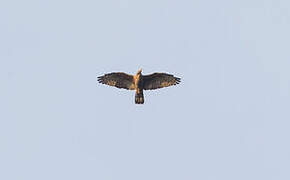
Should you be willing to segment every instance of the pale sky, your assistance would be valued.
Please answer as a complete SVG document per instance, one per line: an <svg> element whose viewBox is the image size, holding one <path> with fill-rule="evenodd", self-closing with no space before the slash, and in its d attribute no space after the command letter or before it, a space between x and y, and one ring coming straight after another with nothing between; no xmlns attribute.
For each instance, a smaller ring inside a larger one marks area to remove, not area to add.
<svg viewBox="0 0 290 180"><path fill-rule="evenodd" d="M218 1L208 0L156 0L138 1L129 0L81 1L55 0L47 1L25 0L0 1L0 109L0 179L7 180L158 180L290 180L290 110L290 2L286 0L246 0L234 1L222 0ZM135 74L139 68L143 68L143 73L168 72L182 79L181 85L153 91L145 91L145 105L134 105L134 91L122 90L96 83L96 77L110 72L119 71Z"/></svg>

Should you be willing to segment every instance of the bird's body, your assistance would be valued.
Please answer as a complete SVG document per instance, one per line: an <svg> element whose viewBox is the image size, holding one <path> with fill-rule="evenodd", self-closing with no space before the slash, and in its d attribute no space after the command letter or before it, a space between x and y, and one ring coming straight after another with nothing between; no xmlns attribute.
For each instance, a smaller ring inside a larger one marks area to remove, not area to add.
<svg viewBox="0 0 290 180"><path fill-rule="evenodd" d="M144 102L143 87L143 77L140 69L134 77L134 82L136 91L135 96L135 103L138 104L143 104Z"/></svg>
<svg viewBox="0 0 290 180"><path fill-rule="evenodd" d="M159 88L167 87L173 85L179 84L180 82L180 78L175 77L172 75L164 73L155 73L148 75L143 76L141 72L143 72L141 68L134 76L126 74L127 73L117 72L106 74L103 76L98 77L98 82L119 88L122 88L130 90L136 90L135 99L135 103L138 104L142 104L144 103L144 99L143 90L151 90Z"/></svg>

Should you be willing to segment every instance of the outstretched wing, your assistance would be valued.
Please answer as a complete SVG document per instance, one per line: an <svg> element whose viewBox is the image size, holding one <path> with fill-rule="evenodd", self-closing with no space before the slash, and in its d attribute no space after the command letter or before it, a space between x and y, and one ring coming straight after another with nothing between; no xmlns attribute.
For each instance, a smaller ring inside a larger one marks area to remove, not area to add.
<svg viewBox="0 0 290 180"><path fill-rule="evenodd" d="M104 84L112 86L119 88L130 89L128 90L133 90L135 89L134 80L132 75L129 75L125 73L119 72L115 72L117 73L112 73L106 74L103 76L98 77L98 82Z"/></svg>
<svg viewBox="0 0 290 180"><path fill-rule="evenodd" d="M160 88L167 87L173 85L179 84L180 82L180 78L174 77L173 75L164 73L154 73L149 75L143 76L143 80L144 86L143 88L146 90L150 90Z"/></svg>

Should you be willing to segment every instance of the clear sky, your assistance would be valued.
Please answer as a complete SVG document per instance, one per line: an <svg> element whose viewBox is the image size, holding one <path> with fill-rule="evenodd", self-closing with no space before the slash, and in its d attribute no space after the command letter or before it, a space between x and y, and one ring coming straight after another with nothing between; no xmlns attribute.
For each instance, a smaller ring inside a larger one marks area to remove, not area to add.
<svg viewBox="0 0 290 180"><path fill-rule="evenodd" d="M237 1L221 0L148 0L144 1L132 0L86 0L80 1L58 0L43 1L31 0L0 1L0 109L0 179L7 180L161 180L259 180L290 180L290 174L290 50L290 0L241 0ZM108 72L121 71L134 74L139 68L143 68L143 74L155 72L168 72L182 78L182 82L179 86L152 91L145 91L145 105L134 105L134 92L96 84L96 77Z"/></svg>

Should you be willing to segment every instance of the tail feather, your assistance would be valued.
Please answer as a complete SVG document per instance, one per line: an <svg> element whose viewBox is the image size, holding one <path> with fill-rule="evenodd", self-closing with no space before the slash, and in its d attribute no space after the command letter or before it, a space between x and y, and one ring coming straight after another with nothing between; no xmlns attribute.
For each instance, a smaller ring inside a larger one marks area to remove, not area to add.
<svg viewBox="0 0 290 180"><path fill-rule="evenodd" d="M139 91L141 92L136 92L135 97L135 104L143 104L144 102L144 98L143 91Z"/></svg>

